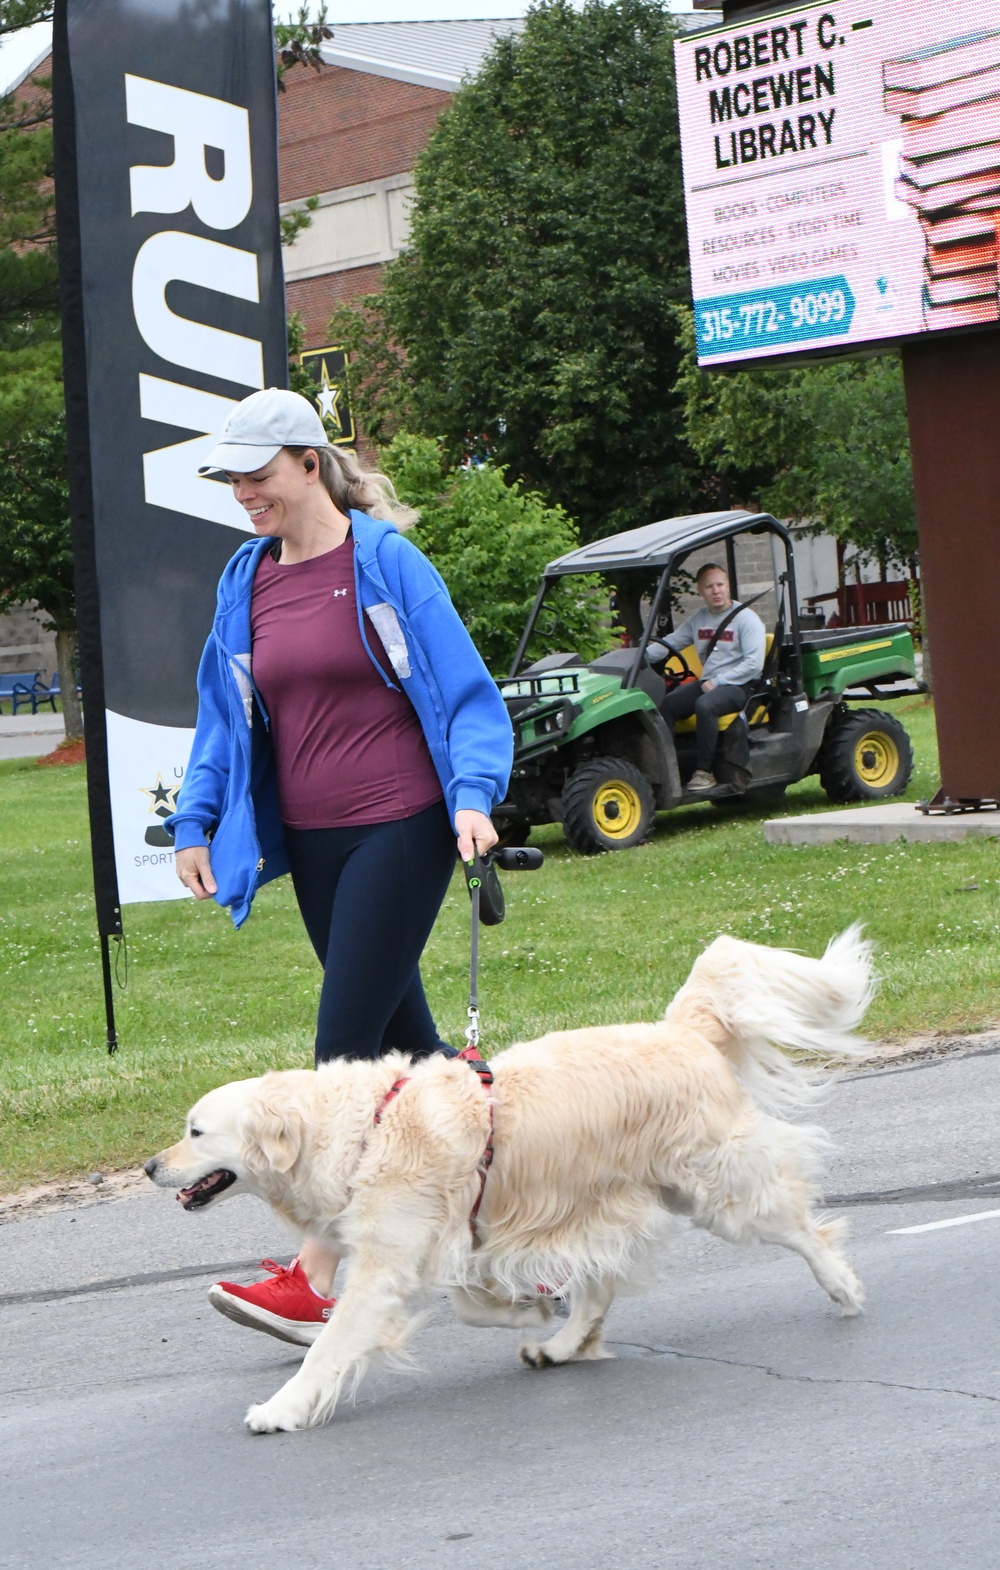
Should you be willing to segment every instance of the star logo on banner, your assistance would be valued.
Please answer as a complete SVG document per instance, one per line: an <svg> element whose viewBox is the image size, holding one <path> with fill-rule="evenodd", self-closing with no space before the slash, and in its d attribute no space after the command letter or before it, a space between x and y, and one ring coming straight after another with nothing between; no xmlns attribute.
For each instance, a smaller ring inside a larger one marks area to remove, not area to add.
<svg viewBox="0 0 1000 1570"><path fill-rule="evenodd" d="M140 787L140 790L150 798L149 812L161 818L167 818L175 809L177 796L180 786L167 787L158 772L154 788Z"/></svg>

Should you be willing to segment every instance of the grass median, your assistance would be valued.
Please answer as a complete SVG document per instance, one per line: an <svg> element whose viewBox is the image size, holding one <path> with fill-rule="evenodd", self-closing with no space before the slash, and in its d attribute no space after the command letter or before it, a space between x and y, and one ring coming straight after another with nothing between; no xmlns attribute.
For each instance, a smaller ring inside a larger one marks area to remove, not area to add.
<svg viewBox="0 0 1000 1570"><path fill-rule="evenodd" d="M320 976L286 879L265 888L241 933L215 905L174 902L127 907L128 978L115 997L121 1048L113 1059L106 1055L99 954L94 925L83 767L40 769L29 759L0 765L0 1190L52 1177L129 1166L176 1137L186 1108L211 1085L276 1067L308 1066ZM933 1030L975 1030L1000 1016L1000 868L995 841L926 845L771 847L762 841L761 812L723 812L706 803L662 816L649 844L620 854L583 859L569 852L555 826L535 835L548 857L541 873L507 877L508 921L481 936L481 992L485 1045L491 1050L550 1029L658 1016L700 949L719 932L818 954L832 934L860 917L877 943L881 988L867 1025L875 1038L898 1038ZM425 954L422 971L442 1034L459 1043L465 1026L469 910L464 885L457 875ZM893 706L913 737L918 762L908 796L915 801L937 785L932 712L923 700ZM788 791L789 813L829 806L815 778Z"/></svg>

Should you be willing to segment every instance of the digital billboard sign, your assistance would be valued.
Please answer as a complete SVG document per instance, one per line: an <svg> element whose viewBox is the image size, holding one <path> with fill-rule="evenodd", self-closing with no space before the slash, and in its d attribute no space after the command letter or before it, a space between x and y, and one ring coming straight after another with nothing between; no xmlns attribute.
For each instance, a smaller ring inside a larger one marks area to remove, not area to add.
<svg viewBox="0 0 1000 1570"><path fill-rule="evenodd" d="M839 0L800 7L690 34L675 43L686 205L699 362L708 366L860 349L933 331L989 326L1000 321L997 260L1000 225L1000 3L995 0Z"/></svg>

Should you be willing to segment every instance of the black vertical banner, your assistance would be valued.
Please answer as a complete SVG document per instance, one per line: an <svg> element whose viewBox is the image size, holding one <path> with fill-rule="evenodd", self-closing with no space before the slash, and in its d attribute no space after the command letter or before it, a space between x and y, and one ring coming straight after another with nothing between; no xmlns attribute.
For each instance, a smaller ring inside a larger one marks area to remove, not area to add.
<svg viewBox="0 0 1000 1570"><path fill-rule="evenodd" d="M98 922L103 935L120 931L122 903L183 897L162 820L171 810L186 767L196 713L196 669L213 614L217 577L247 532L245 516L223 483L197 475L230 408L254 389L288 384L284 294L279 230L275 74L269 0L56 0L53 75L56 185L72 512Z"/></svg>

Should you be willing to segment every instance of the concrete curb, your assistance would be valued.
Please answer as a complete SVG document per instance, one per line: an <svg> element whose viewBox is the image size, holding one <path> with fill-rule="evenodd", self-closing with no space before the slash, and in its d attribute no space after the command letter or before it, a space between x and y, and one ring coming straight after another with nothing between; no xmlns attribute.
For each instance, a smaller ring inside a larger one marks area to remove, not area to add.
<svg viewBox="0 0 1000 1570"><path fill-rule="evenodd" d="M44 712L33 715L29 714L8 715L0 713L0 736L19 737L27 735L58 735L64 733L64 719L61 713Z"/></svg>
<svg viewBox="0 0 1000 1570"><path fill-rule="evenodd" d="M976 813L923 816L912 803L891 802L846 810L767 820L762 826L765 842L777 845L819 845L843 841L860 844L884 844L904 840L917 843L946 843L978 838L989 839L1000 838L1000 810L991 809Z"/></svg>

